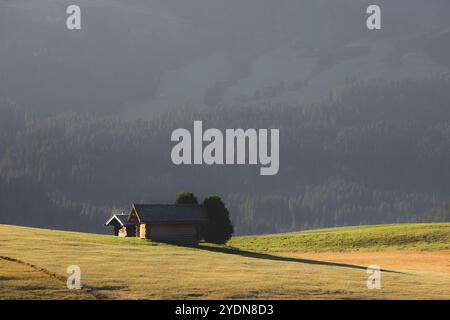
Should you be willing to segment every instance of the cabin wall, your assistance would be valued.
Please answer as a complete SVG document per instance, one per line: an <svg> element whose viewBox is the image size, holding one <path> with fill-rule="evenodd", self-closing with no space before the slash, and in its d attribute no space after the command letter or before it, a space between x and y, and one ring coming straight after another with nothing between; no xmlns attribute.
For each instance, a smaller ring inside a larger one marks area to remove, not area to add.
<svg viewBox="0 0 450 320"><path fill-rule="evenodd" d="M142 239L150 239L150 226L146 224L140 224L140 228L139 237Z"/></svg>
<svg viewBox="0 0 450 320"><path fill-rule="evenodd" d="M118 231L118 236L121 237L126 237L127 235L127 231L126 227L121 227Z"/></svg>
<svg viewBox="0 0 450 320"><path fill-rule="evenodd" d="M156 224L154 225L150 225L150 233L148 238L154 241L161 242L183 243L192 244L198 243L198 234L196 226L191 224Z"/></svg>
<svg viewBox="0 0 450 320"><path fill-rule="evenodd" d="M135 226L135 237L140 238L140 224L136 223Z"/></svg>
<svg viewBox="0 0 450 320"><path fill-rule="evenodd" d="M122 226L118 231L118 236L121 237L135 237L136 235L136 233L135 226Z"/></svg>

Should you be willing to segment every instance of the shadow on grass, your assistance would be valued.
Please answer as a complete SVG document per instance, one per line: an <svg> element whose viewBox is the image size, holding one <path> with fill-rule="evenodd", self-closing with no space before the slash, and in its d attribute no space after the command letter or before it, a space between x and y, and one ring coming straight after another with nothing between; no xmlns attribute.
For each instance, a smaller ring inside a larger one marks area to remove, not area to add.
<svg viewBox="0 0 450 320"><path fill-rule="evenodd" d="M237 248L232 248L218 247L210 246L202 244L197 246L188 246L188 247L207 251L228 254L236 255L248 258L262 259L266 260L287 262L302 263L306 264L327 266L367 270L367 266L364 266L348 264L331 262L316 260L298 258L278 256L269 254L241 250ZM402 274L402 272L394 271L393 270L381 269L381 271L386 272L393 273Z"/></svg>

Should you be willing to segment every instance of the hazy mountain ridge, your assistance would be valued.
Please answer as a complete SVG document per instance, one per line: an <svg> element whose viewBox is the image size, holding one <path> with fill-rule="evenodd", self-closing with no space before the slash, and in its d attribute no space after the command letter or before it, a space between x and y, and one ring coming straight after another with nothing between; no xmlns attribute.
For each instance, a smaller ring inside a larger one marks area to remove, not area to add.
<svg viewBox="0 0 450 320"><path fill-rule="evenodd" d="M439 0L427 1L379 1L383 11L383 29L374 33L365 28L367 1L347 0L336 2L328 0L316 1L273 0L217 1L196 0L187 2L179 0L161 1L78 1L83 11L83 27L81 31L71 32L65 29L65 9L72 1L22 0L0 4L1 31L0 72L3 76L0 88L0 95L13 101L23 108L56 113L65 110L78 111L115 112L122 109L124 115L136 113L138 117L151 116L151 111L188 106L192 108L250 102L294 103L305 100L309 101L349 81L379 78L386 80L408 79L444 75L450 72L449 22L447 14L450 10L448 2Z"/></svg>
<svg viewBox="0 0 450 320"><path fill-rule="evenodd" d="M126 209L131 201L171 202L174 194L183 188L194 191L201 197L214 192L225 197L239 233L265 233L335 225L414 221L424 219L448 221L447 212L431 214L449 195L449 132L450 25L448 17L450 3L446 0L419 0L377 1L382 9L382 31L368 31L365 26L367 1L297 0L183 0L75 1L82 7L82 31L68 31L65 26L67 0L16 0L0 2L0 222L102 231L101 220L114 209ZM179 127L191 128L193 120L203 120L206 127L227 128L279 128L281 136L280 174L270 178L259 177L256 167L175 167L170 160L170 132ZM8 213L16 206L19 213L16 218Z"/></svg>
<svg viewBox="0 0 450 320"><path fill-rule="evenodd" d="M192 190L201 198L209 194L223 195L229 208L238 233L268 233L326 226L430 220L447 221L448 214L425 216L449 197L449 129L450 109L440 101L450 101L449 81L438 79L388 83L378 82L352 84L345 90L319 103L301 106L265 105L249 108L218 108L200 112L185 110L159 115L148 121L126 121L115 118L72 113L44 119L28 119L24 128L18 125L15 140L7 145L0 162L0 178L10 185L18 179L30 179L37 182L52 201L59 207L92 216L92 223L76 225L81 230L86 227L102 230L101 224L96 221L108 215L113 207L125 211L132 201L172 202L174 193L181 190ZM280 172L275 177L261 177L256 166L176 166L171 163L170 156L171 147L170 134L176 128L191 128L195 119L202 119L205 127L225 128L230 127L280 128ZM5 206L12 200L4 198Z"/></svg>

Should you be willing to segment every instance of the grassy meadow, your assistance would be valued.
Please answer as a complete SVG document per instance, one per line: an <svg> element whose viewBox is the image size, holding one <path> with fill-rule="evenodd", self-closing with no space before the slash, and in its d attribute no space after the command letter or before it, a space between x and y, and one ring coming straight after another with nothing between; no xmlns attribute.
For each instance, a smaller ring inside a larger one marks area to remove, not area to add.
<svg viewBox="0 0 450 320"><path fill-rule="evenodd" d="M372 255L388 255L389 259L401 261L402 256L409 254L425 254L431 259L429 265L444 264L450 265L450 223L433 224L391 225L325 229L287 234L233 238L227 246L215 246L203 243L199 247L191 248L149 242L133 238L125 239L109 236L0 225L0 299L450 299L450 271L424 267L403 269L401 264L394 268L382 268L382 290L368 290L366 286L367 275L366 267L371 264ZM66 270L69 265L78 265L81 269L82 290L67 290L65 282ZM344 253L356 254L365 263L338 262ZM312 253L320 256L311 258Z"/></svg>
<svg viewBox="0 0 450 320"><path fill-rule="evenodd" d="M292 233L261 236L249 236L233 238L229 243L229 245L245 250L279 252L289 252L293 251L312 252L330 252L357 251L361 250L370 251L403 250L425 251L450 250L450 223L429 223L427 224L402 224L344 227L330 228Z"/></svg>

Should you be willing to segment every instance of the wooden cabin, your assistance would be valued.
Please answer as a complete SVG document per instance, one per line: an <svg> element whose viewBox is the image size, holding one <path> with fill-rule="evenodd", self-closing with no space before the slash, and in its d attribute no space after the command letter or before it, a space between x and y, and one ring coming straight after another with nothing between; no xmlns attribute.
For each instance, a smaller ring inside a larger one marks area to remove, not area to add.
<svg viewBox="0 0 450 320"><path fill-rule="evenodd" d="M137 236L136 229L136 224L128 221L129 214L116 214L111 217L105 224L107 226L113 226L114 228L114 235L121 237L135 237Z"/></svg>
<svg viewBox="0 0 450 320"><path fill-rule="evenodd" d="M207 220L207 214L203 207L199 205L171 205L149 204L134 204L127 220L135 224L138 236L142 239L147 239L158 242L193 244L197 244L200 239L199 232L201 227Z"/></svg>

